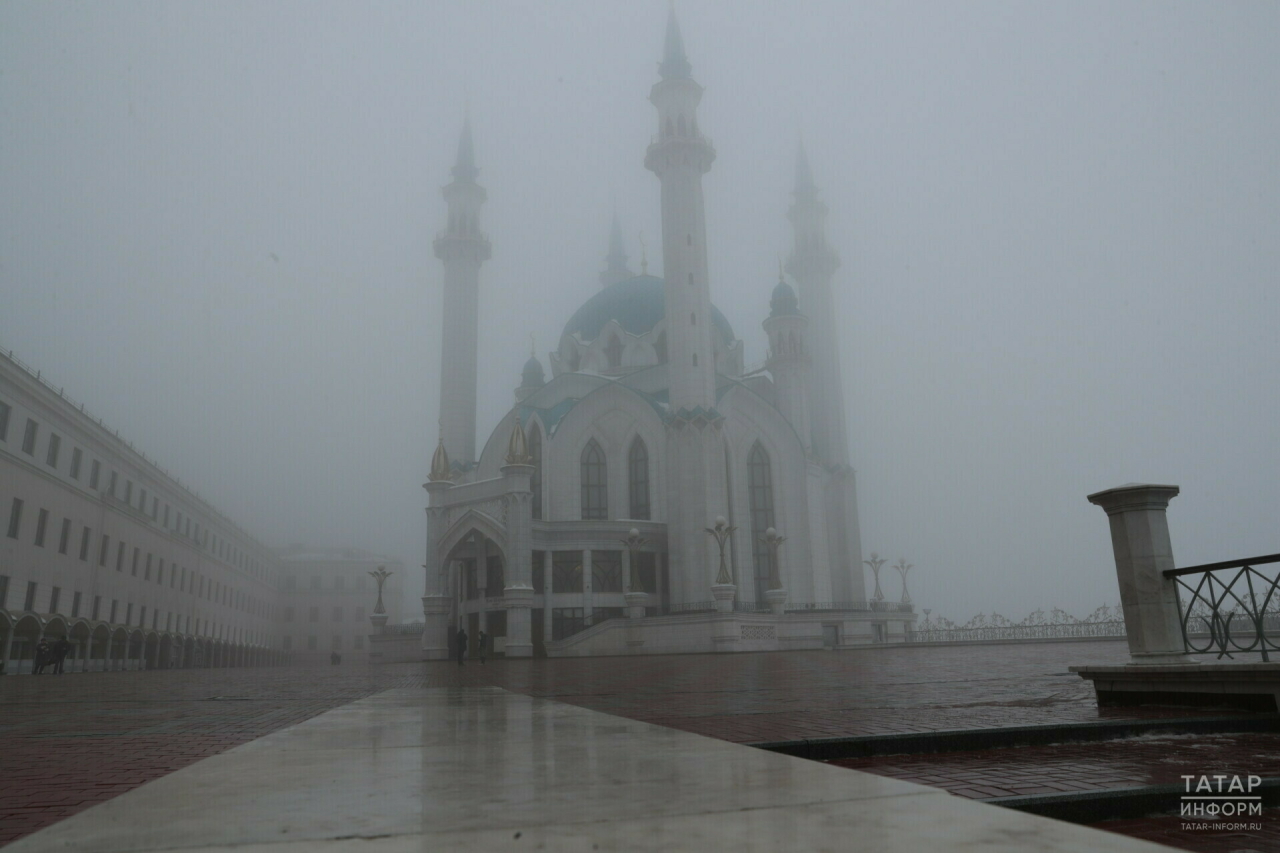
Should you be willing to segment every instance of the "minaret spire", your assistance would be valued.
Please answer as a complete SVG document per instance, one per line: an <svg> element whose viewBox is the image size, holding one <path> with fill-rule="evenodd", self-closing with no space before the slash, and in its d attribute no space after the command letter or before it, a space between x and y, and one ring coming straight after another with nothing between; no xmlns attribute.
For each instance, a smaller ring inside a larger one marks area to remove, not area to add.
<svg viewBox="0 0 1280 853"><path fill-rule="evenodd" d="M664 55L658 71L663 79L676 78L687 78L691 76L692 67L686 56L683 40L675 12L673 2L669 9L664 44Z"/></svg>
<svg viewBox="0 0 1280 853"><path fill-rule="evenodd" d="M609 243L609 249L606 259L606 269L600 275L601 284L606 287L620 281L635 277L627 265L628 257L625 253L622 232L616 209L612 217Z"/></svg>
<svg viewBox="0 0 1280 853"><path fill-rule="evenodd" d="M476 167L470 119L467 115L460 134L452 181L441 190L448 206L448 225L434 242L435 254L444 264L444 286L440 399L441 439L453 452L454 460L464 465L476 459L476 408L479 269L491 253L490 242L479 228L479 212L488 195L475 180L480 170Z"/></svg>

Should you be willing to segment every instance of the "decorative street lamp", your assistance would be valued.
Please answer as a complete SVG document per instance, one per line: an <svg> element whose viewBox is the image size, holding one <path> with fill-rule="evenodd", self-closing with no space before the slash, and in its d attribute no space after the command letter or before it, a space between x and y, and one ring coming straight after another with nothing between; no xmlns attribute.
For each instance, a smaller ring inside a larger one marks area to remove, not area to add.
<svg viewBox="0 0 1280 853"><path fill-rule="evenodd" d="M877 552L872 552L869 560L863 562L872 569L874 575L875 587L872 599L873 602L884 601L884 596L880 588L879 575L880 569L887 560L878 557Z"/></svg>
<svg viewBox="0 0 1280 853"><path fill-rule="evenodd" d="M374 578L377 584L378 595L373 614L370 618L373 625L380 630L384 628L388 618L382 597L384 584L393 573L387 571L385 566L381 566L367 573Z"/></svg>
<svg viewBox="0 0 1280 853"><path fill-rule="evenodd" d="M726 561L725 545L729 536L737 530L736 526L731 526L723 516L717 516L714 528L705 528L706 532L715 538L719 549L719 568L715 583L719 585L733 584L733 580Z"/></svg>
<svg viewBox="0 0 1280 853"><path fill-rule="evenodd" d="M779 565L779 547L787 538L777 534L776 528L770 527L759 540L768 548L771 559L770 571L764 596L775 615L782 616L787 595L781 584Z"/></svg>
<svg viewBox="0 0 1280 853"><path fill-rule="evenodd" d="M911 601L908 591L906 582L907 574L913 565L905 562L904 558L900 558L897 564L892 567L901 574L903 589L901 603L910 605Z"/></svg>
<svg viewBox="0 0 1280 853"><path fill-rule="evenodd" d="M620 541L628 550L628 560L627 584L624 594L624 598L628 606L628 618L642 618L645 614L644 608L648 598L647 589L636 590L637 552L650 541L642 536L637 528L632 527L626 539Z"/></svg>

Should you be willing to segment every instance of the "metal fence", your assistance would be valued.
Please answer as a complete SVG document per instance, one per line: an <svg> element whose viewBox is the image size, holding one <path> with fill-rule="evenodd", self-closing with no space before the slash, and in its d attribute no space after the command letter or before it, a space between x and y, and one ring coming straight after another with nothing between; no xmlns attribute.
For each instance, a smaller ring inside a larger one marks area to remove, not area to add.
<svg viewBox="0 0 1280 853"><path fill-rule="evenodd" d="M1263 661L1269 661L1269 652L1280 651L1277 640L1280 636L1280 565L1280 554L1216 563L1165 571L1163 576L1174 579L1185 649L1190 653L1217 653L1217 658L1233 657L1233 653L1260 653ZM1262 571L1257 566L1271 566Z"/></svg>
<svg viewBox="0 0 1280 853"><path fill-rule="evenodd" d="M990 615L979 614L961 626L943 617L934 618L926 610L926 618L918 623L908 637L910 642L967 642L1001 640L1092 638L1126 637L1122 611L1119 605L1109 606L1103 605L1085 618L1079 619L1057 608L1049 612L1038 610L1017 623L995 612Z"/></svg>

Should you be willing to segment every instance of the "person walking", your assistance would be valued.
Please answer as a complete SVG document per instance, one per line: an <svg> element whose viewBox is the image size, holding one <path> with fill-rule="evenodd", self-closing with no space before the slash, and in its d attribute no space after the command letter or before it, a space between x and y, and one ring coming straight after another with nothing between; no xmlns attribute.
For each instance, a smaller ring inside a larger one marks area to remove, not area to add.
<svg viewBox="0 0 1280 853"><path fill-rule="evenodd" d="M489 636L481 629L478 634L478 652L481 664L485 664L487 655L487 645L489 641Z"/></svg>
<svg viewBox="0 0 1280 853"><path fill-rule="evenodd" d="M51 653L53 657L53 674L63 674L65 658L69 655L70 645L66 637L63 637L56 640L51 647Z"/></svg>
<svg viewBox="0 0 1280 853"><path fill-rule="evenodd" d="M468 638L464 629L459 628L456 638L457 661L459 666L464 665L464 658L467 650Z"/></svg>
<svg viewBox="0 0 1280 853"><path fill-rule="evenodd" d="M33 669L32 674L42 674L44 668L50 661L50 649L47 640L41 639L35 648L33 662Z"/></svg>

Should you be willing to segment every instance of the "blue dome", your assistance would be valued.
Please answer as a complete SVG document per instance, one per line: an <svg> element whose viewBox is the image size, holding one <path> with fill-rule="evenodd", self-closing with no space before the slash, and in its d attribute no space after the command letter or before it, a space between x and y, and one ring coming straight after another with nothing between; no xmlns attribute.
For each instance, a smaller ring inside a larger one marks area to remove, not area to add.
<svg viewBox="0 0 1280 853"><path fill-rule="evenodd" d="M641 275L612 284L594 295L577 310L563 330L566 335L578 334L585 342L596 339L605 325L611 320L616 320L629 334L640 335L648 333L664 318L665 302L663 279L647 275ZM731 326L719 310L713 306L713 321L726 346L735 340Z"/></svg>

